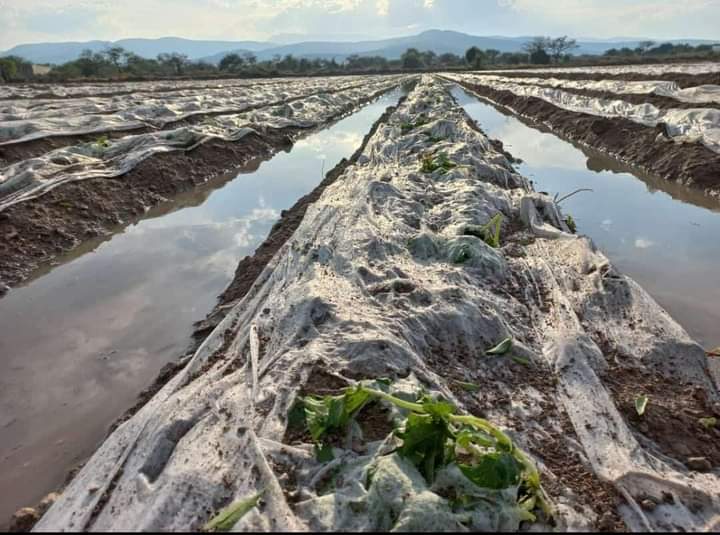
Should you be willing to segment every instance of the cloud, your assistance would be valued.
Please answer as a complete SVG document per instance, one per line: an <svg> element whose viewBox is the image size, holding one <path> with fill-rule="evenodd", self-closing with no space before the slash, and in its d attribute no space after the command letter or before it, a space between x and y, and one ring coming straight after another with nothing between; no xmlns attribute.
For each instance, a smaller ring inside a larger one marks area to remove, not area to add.
<svg viewBox="0 0 720 535"><path fill-rule="evenodd" d="M718 0L512 0L125 0L121 2L105 0L0 0L0 48L8 48L19 43L55 40L114 40L131 37L157 37L170 35L198 39L266 39L278 34L311 35L316 38L341 34L371 38L397 36L432 28L451 29L483 35L515 35L566 34L576 37L590 36L605 37L628 35L653 38L694 37L716 38L720 20Z"/></svg>

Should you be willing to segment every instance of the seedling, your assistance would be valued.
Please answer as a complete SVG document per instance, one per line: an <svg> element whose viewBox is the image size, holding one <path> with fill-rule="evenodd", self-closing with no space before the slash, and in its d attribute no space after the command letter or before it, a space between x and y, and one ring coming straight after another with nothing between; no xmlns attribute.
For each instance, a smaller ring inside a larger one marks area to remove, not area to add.
<svg viewBox="0 0 720 535"><path fill-rule="evenodd" d="M718 347L712 350L706 352L707 356L712 357L720 357L720 347Z"/></svg>
<svg viewBox="0 0 720 535"><path fill-rule="evenodd" d="M639 416L643 416L646 410L647 405L650 399L645 395L639 395L635 400L635 407L636 411Z"/></svg>
<svg viewBox="0 0 720 535"><path fill-rule="evenodd" d="M428 117L422 114L414 123L410 122L404 122L400 124L402 134L406 134L418 127L428 124L430 122Z"/></svg>
<svg viewBox="0 0 720 535"><path fill-rule="evenodd" d="M518 505L527 520L536 520L531 510L538 506L550 517L551 509L541 486L539 472L524 452L517 448L509 437L489 421L470 415L460 415L452 404L424 395L414 402L401 399L371 387L371 383L363 383L345 389L342 395L320 397L310 396L303 399L308 429L314 440L320 441L328 431L346 427L370 399L382 399L409 413L405 419L395 431L395 435L403 442L396 452L414 464L429 483L433 482L438 470L454 463L465 476L477 486L490 489L502 489L519 485Z"/></svg>
<svg viewBox="0 0 720 535"><path fill-rule="evenodd" d="M238 500L222 510L203 527L203 531L226 532L230 531L241 518L252 509L257 506L264 490L248 498L242 500Z"/></svg>
<svg viewBox="0 0 720 535"><path fill-rule="evenodd" d="M437 170L440 170L440 174L444 174L448 171L458 166L448 158L448 153L442 152L434 157L429 153L424 154L421 159L421 171L425 173L431 173Z"/></svg>
<svg viewBox="0 0 720 535"><path fill-rule="evenodd" d="M571 215L567 215L565 219L565 222L569 229L572 234L576 234L577 232L577 227L574 219Z"/></svg>
<svg viewBox="0 0 720 535"><path fill-rule="evenodd" d="M110 146L110 143L107 135L103 135L99 137L98 137L94 143L94 144L97 148L102 149L106 148Z"/></svg>
<svg viewBox="0 0 720 535"><path fill-rule="evenodd" d="M500 248L500 234L503 217L502 213L499 212L491 218L489 222L484 225L478 226L473 225L465 227L464 234L467 235L472 235L481 239L493 248Z"/></svg>
<svg viewBox="0 0 720 535"><path fill-rule="evenodd" d="M717 418L713 417L703 417L698 420L701 425L707 430L709 430L716 427L717 425Z"/></svg>

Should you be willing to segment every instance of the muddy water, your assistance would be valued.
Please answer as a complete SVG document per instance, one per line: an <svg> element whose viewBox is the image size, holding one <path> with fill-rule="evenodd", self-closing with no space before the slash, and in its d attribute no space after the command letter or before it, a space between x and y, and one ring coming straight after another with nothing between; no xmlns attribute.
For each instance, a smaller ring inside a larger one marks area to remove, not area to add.
<svg viewBox="0 0 720 535"><path fill-rule="evenodd" d="M458 87L452 92L468 113L490 137L500 139L514 156L523 160L517 167L518 171L534 181L535 189L562 196L580 188L589 188L594 191L579 193L562 202L563 211L575 219L579 233L589 235L620 270L640 283L694 338L707 347L720 346L720 202L678 185L644 175L601 154L575 145L552 134L532 127L509 114L475 98Z"/></svg>
<svg viewBox="0 0 720 535"><path fill-rule="evenodd" d="M399 90L386 95L329 128L298 141L289 153L281 153L268 162L254 162L238 176L221 177L148 214L140 221L119 231L114 237L86 245L52 269L37 274L35 279L0 300L0 526L20 506L31 505L62 483L69 469L92 453L111 422L132 405L139 392L150 384L165 363L185 353L194 321L204 318L232 277L239 258L252 253L281 213L320 182L322 175L359 146L366 132L388 106L396 103L401 94Z"/></svg>

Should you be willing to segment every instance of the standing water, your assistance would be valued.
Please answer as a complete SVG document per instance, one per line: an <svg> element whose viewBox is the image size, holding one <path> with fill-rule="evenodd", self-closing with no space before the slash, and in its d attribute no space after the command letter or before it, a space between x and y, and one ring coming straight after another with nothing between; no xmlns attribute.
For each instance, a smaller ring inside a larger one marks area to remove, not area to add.
<svg viewBox="0 0 720 535"><path fill-rule="evenodd" d="M480 100L456 86L452 94L489 137L501 140L507 150L523 162L516 167L520 173L532 179L536 190L562 196L581 188L590 188L593 192L581 192L562 202L563 213L572 215L580 233L590 236L619 269L637 281L700 343L710 348L720 345L720 211L720 202L664 180L646 176L601 154L579 147L552 134L528 126L519 119Z"/></svg>
<svg viewBox="0 0 720 535"><path fill-rule="evenodd" d="M253 162L241 175L217 178L162 207L151 210L138 222L110 238L92 243L63 259L60 265L0 299L0 527L18 507L36 504L46 493L61 485L70 468L92 453L111 423L133 404L139 393L151 383L163 365L181 356L189 345L193 322L203 319L231 280L240 257L253 253L283 211L319 184L323 171L328 171L344 157L350 157L381 113L401 97L400 89L387 94L348 117L297 142L289 153L281 153L267 163Z"/></svg>

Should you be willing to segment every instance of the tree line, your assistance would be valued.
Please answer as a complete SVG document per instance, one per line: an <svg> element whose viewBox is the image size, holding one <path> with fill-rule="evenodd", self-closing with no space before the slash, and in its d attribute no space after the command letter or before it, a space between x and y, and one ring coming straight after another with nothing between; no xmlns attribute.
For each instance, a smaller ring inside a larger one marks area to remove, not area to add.
<svg viewBox="0 0 720 535"><path fill-rule="evenodd" d="M639 42L637 47L633 48L627 47L609 49L603 55L610 58L625 57L643 57L647 58L673 56L689 56L693 57L712 56L716 54L714 47L720 46L720 43L716 45L707 44L703 44L695 46L684 43L677 44L667 43L657 44L655 41L647 40Z"/></svg>
<svg viewBox="0 0 720 535"><path fill-rule="evenodd" d="M63 81L79 79L102 79L237 76L268 76L290 74L329 74L428 70L441 69L472 69L495 68L505 66L559 64L577 62L588 64L614 58L662 58L677 55L704 57L716 54L711 45L692 46L683 44L675 45L668 43L657 45L652 41L641 42L636 48L609 49L603 56L575 56L571 54L578 46L575 40L562 35L561 37L536 37L524 44L522 52L502 52L496 49L469 48L463 56L450 53L441 54L409 48L397 59L390 59L380 56L349 55L341 63L332 58L299 58L290 54L260 61L253 53L228 53L216 64L191 60L185 55L177 53L163 53L152 59L144 58L121 47L110 47L98 52L84 50L77 59L52 67L47 74L39 75L33 74L33 65L19 57L11 56L0 58L0 81Z"/></svg>

